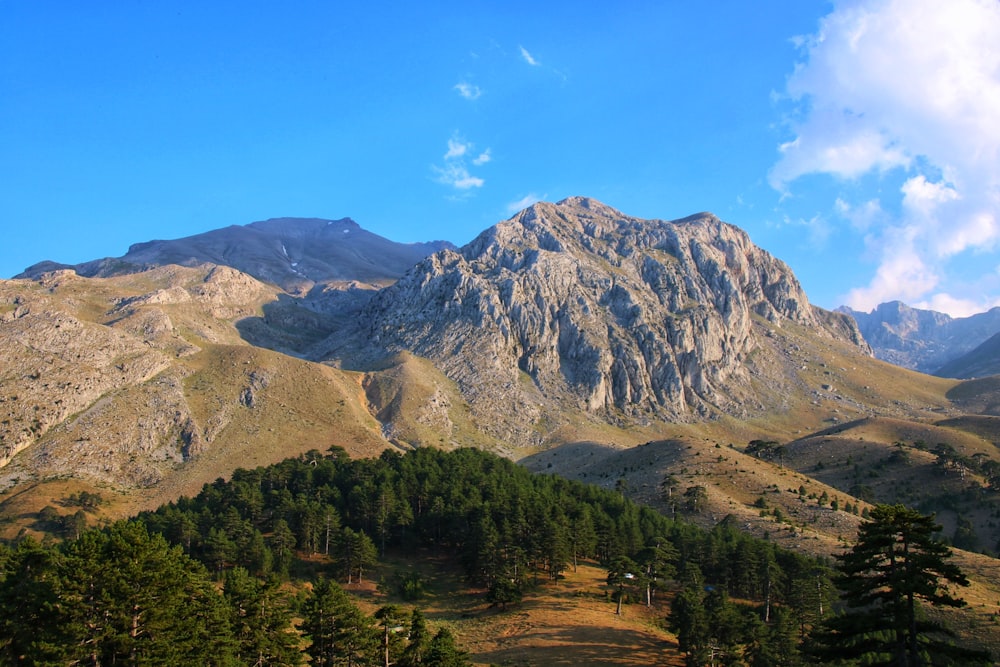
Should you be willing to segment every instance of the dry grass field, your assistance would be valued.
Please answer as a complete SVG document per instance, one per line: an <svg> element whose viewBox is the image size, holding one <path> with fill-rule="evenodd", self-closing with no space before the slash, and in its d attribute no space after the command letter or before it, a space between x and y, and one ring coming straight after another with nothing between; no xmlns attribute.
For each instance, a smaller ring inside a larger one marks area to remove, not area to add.
<svg viewBox="0 0 1000 667"><path fill-rule="evenodd" d="M683 658L678 651L675 637L663 628L670 608L665 600L656 600L650 609L643 604L625 604L622 616L616 615L616 605L605 582L606 571L593 563L581 563L576 572L569 571L557 582L540 582L519 604L500 609L483 601L483 591L467 588L457 575L457 564L438 559L429 559L415 565L426 579L428 594L417 603L399 602L380 593L372 582L346 587L369 614L386 602L398 603L408 610L419 606L432 628L448 627L476 665L510 667L587 665L597 667L620 667L646 665L683 665ZM385 568L413 569L413 562L389 559Z"/></svg>

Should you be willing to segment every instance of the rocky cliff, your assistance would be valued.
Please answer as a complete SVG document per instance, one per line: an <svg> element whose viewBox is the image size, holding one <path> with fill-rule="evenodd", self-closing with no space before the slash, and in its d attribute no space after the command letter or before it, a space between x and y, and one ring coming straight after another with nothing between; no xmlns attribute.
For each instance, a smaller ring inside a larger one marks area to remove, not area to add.
<svg viewBox="0 0 1000 667"><path fill-rule="evenodd" d="M813 308L788 266L754 245L743 231L707 213L673 221L635 219L589 198L570 198L555 204L539 203L486 231L464 248L435 253L373 298L361 317L361 333L371 351L408 351L430 359L458 384L482 423L502 427L498 435L527 444L545 430L540 425L557 405L615 421L650 417L675 421L740 412L751 391L747 362L761 334L754 323L779 327L788 322L810 328L819 336L849 338L863 355L869 352L852 321ZM330 356L351 357L343 344L330 345Z"/></svg>

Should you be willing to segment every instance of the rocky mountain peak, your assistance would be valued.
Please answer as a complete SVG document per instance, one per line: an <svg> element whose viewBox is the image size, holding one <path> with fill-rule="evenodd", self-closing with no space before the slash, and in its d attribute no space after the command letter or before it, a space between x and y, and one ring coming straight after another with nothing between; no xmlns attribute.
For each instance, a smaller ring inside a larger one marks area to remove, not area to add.
<svg viewBox="0 0 1000 667"><path fill-rule="evenodd" d="M846 326L834 331L818 316L788 266L754 245L743 231L706 213L676 221L646 220L631 217L592 199L574 197L555 204L541 202L490 228L466 246L433 254L375 297L364 312L364 337L378 348L392 352L406 350L431 359L456 382L485 423L505 425L504 437L524 437L540 414L539 405L551 400L605 417L614 413L630 420L646 413L673 420L740 410L739 386L749 380L744 362L756 345L755 320L779 326L787 321L814 327L825 335L842 337Z"/></svg>

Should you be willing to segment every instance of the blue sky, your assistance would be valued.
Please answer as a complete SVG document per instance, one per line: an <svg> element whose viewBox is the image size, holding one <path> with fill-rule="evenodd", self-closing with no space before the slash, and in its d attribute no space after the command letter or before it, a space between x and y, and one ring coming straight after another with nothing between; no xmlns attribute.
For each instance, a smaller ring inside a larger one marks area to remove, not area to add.
<svg viewBox="0 0 1000 667"><path fill-rule="evenodd" d="M444 239L460 244L532 202L585 194L638 217L672 219L707 210L748 231L754 241L791 265L814 303L831 309L846 302L863 310L892 298L962 316L1000 304L1000 6L996 0L781 1L480 3L185 2L0 0L0 276L9 277L42 258L69 263L124 254L131 243L192 234L278 216L351 217L366 229L401 242Z"/></svg>

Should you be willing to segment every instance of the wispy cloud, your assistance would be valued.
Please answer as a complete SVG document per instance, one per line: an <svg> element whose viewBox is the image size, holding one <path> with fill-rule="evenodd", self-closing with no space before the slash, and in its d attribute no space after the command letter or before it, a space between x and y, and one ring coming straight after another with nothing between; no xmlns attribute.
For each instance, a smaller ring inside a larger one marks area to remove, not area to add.
<svg viewBox="0 0 1000 667"><path fill-rule="evenodd" d="M449 163L442 166L433 166L438 182L452 187L459 190L467 190L482 187L485 183L484 179L477 177L471 175L463 164L455 163Z"/></svg>
<svg viewBox="0 0 1000 667"><path fill-rule="evenodd" d="M543 200L545 195L540 196L534 193L529 193L523 197L506 205L507 214L514 214L538 202Z"/></svg>
<svg viewBox="0 0 1000 667"><path fill-rule="evenodd" d="M487 149L472 160L472 164L476 166L480 166L489 162L492 160L491 152L490 149Z"/></svg>
<svg viewBox="0 0 1000 667"><path fill-rule="evenodd" d="M953 310L968 299L948 293L960 284L952 278L956 264L973 254L990 253L1000 241L1000 114L1000 3L990 0L885 0L875 3L835 0L833 11L821 21L818 33L800 40L804 58L788 80L787 97L800 104L798 119L791 126L794 138L780 146L780 157L769 175L772 186L786 194L804 174L826 174L842 179L856 179L871 174L899 173L900 190L879 195L878 200L855 205L840 199L836 207L857 232L863 230L869 254L877 258L878 266L869 284L848 294L849 305L865 310L888 298L952 305Z"/></svg>
<svg viewBox="0 0 1000 667"><path fill-rule="evenodd" d="M457 90L460 96L468 100L476 100L481 96L482 90L477 86L464 81L455 85L453 89Z"/></svg>
<svg viewBox="0 0 1000 667"><path fill-rule="evenodd" d="M436 181L461 191L469 191L473 189L482 187L485 183L484 179L470 173L467 157L475 146L456 134L447 141L447 150L443 157L444 163L431 166ZM490 161L490 149L486 148L470 161L473 166L482 166Z"/></svg>
<svg viewBox="0 0 1000 667"><path fill-rule="evenodd" d="M444 156L444 160L450 160L464 156L470 147L470 145L457 138L452 138L447 141L448 149Z"/></svg>
<svg viewBox="0 0 1000 667"><path fill-rule="evenodd" d="M534 66L540 66L540 64L531 54L524 46L519 45L520 53L522 57L529 65Z"/></svg>

